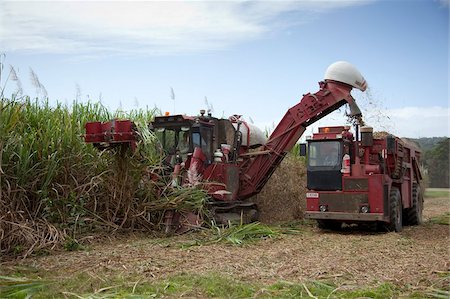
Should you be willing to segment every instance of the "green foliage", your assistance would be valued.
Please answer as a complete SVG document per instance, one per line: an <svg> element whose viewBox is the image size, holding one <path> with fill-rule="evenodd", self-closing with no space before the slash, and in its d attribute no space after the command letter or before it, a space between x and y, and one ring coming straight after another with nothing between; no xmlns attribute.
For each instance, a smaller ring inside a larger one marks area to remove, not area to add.
<svg viewBox="0 0 450 299"><path fill-rule="evenodd" d="M450 298L450 283L449 285L450 277L450 272L446 271L441 273L441 279L433 284L429 289L427 293L427 295L431 298L437 298L439 299Z"/></svg>
<svg viewBox="0 0 450 299"><path fill-rule="evenodd" d="M392 285L387 283L381 284L379 286L371 288L356 288L356 287L346 290L342 287L337 286L331 283L316 280L305 283L277 282L269 287L267 296L262 296L262 298L375 298L380 299L387 298L391 298L398 293L397 289Z"/></svg>
<svg viewBox="0 0 450 299"><path fill-rule="evenodd" d="M448 212L441 215L433 217L430 220L431 223L445 225L450 225L450 213Z"/></svg>
<svg viewBox="0 0 450 299"><path fill-rule="evenodd" d="M450 292L449 290L431 289L428 293L428 294L431 298L446 299L450 298Z"/></svg>
<svg viewBox="0 0 450 299"><path fill-rule="evenodd" d="M64 243L66 249L71 250L76 246L76 234L91 230L93 225L106 225L114 228L148 226L154 225L145 218L151 211L146 214L142 213L142 204L155 198L154 187L148 178L151 168L161 162L161 154L155 145L156 139L148 128L148 123L158 110L135 110L129 113L120 111L113 114L99 103L73 103L69 106L58 103L52 107L48 101L34 100L27 97L9 99L1 97L0 104L0 233L2 237L0 244L0 252L16 254L20 252L29 253L28 249L41 250L48 245L52 246L66 238L65 232L70 233L70 239ZM83 142L84 124L90 121L106 121L115 117L120 117L135 120L140 131L139 142L136 151L132 152L123 146L106 151L100 151ZM157 222L160 216L156 215L152 220Z"/></svg>
<svg viewBox="0 0 450 299"><path fill-rule="evenodd" d="M300 144L298 143L296 143L289 153L291 156L296 158L300 160L306 165L306 157L304 156L300 156Z"/></svg>
<svg viewBox="0 0 450 299"><path fill-rule="evenodd" d="M423 137L425 138L416 138L418 139L408 138L408 139L414 142L419 145L420 148L425 152L431 149L436 146L439 142L441 142L447 138L445 137L433 137L427 138Z"/></svg>
<svg viewBox="0 0 450 299"><path fill-rule="evenodd" d="M421 164L420 166L419 164L419 168L422 175L422 179L421 184L422 188L429 188L430 186L430 179L429 175L428 170L424 165L425 164Z"/></svg>
<svg viewBox="0 0 450 299"><path fill-rule="evenodd" d="M332 283L317 280L301 282L295 282L281 281L270 284L255 283L243 281L222 274L214 273L199 275L188 273L183 273L161 280L147 279L143 277L101 277L90 276L84 273L77 276L70 280L48 283L41 280L31 280L24 278L17 278L5 277L14 281L14 287L10 288L1 287L2 295L13 294L12 291L33 295L33 298L57 298L61 297L78 298L172 298L180 297L197 298L375 298L390 298L402 296L402 290L388 283L384 283L373 287L361 287L337 286ZM446 291L442 289L431 288L428 293L417 292L417 296L436 298L442 298ZM26 296L18 296L10 298L26 298Z"/></svg>
<svg viewBox="0 0 450 299"><path fill-rule="evenodd" d="M234 225L231 222L228 227L219 227L213 223L210 230L206 230L203 232L205 237L203 239L199 239L181 244L181 248L188 248L192 246L197 246L218 243L231 244L229 245L240 246L266 239L277 238L284 234L298 234L302 232L297 227L281 226L270 226L257 222L252 222L254 223Z"/></svg>
<svg viewBox="0 0 450 299"><path fill-rule="evenodd" d="M47 283L41 280L31 280L26 278L20 277L4 276L0 276L0 298L15 298L19 299L26 298L30 298L34 295L41 291L46 287Z"/></svg>
<svg viewBox="0 0 450 299"><path fill-rule="evenodd" d="M450 195L450 190L434 190L426 189L424 196L427 198L432 198L447 197L447 199Z"/></svg>
<svg viewBox="0 0 450 299"><path fill-rule="evenodd" d="M89 103L85 104L75 103L70 107L61 103L52 108L47 101L33 100L28 97L8 99L2 97L0 104L0 200L0 217L0 230L5 238L0 244L0 252L7 252L14 248L25 247L28 251L28 246L35 244L35 236L40 234L34 230L40 228L55 230L49 226L42 225L46 221L53 223L70 223L70 218L82 218L82 209L76 209L75 206L84 206L82 198L92 198L95 190L91 181L98 173L101 164L106 161L97 159L97 152L82 141L81 136L85 122L89 120L104 120L109 118L109 113L102 105ZM56 241L57 234L49 232L48 237ZM27 244L27 240L32 244Z"/></svg>
<svg viewBox="0 0 450 299"><path fill-rule="evenodd" d="M227 228L221 229L217 227L215 229L216 234L214 242L223 242L235 245L241 245L247 242L252 241L276 237L281 233L279 231L275 230L268 226L257 222L247 224L243 224L236 226L231 226Z"/></svg>
<svg viewBox="0 0 450 299"><path fill-rule="evenodd" d="M165 193L160 201L162 209L174 209L180 211L192 211L201 213L203 212L208 199L207 194L205 190L194 187L184 187L176 186L174 187L169 187Z"/></svg>
<svg viewBox="0 0 450 299"><path fill-rule="evenodd" d="M1 167L4 174L1 181L2 192L8 186L10 190L6 195L11 199L21 198L31 202L45 200L49 204L38 207L30 206L23 207L28 212L35 215L43 213L41 209L54 205L55 209L64 207L65 202L58 202L62 197L69 198L72 188L64 188L68 186L75 187L88 178L80 179L81 169L92 170L88 168L94 161L95 151L83 143L80 137L85 122L89 120L104 119L109 116L106 110L100 105L74 103L71 109L66 106L58 105L54 108L50 107L48 102L42 102L26 98L22 101L3 99L0 104L0 135ZM79 177L68 177L75 174Z"/></svg>
<svg viewBox="0 0 450 299"><path fill-rule="evenodd" d="M449 166L449 162L450 150L449 146L450 142L450 138L446 138L441 141L435 146L426 152L425 153L425 166L428 170L428 173L430 181L430 187L446 188L450 188Z"/></svg>
<svg viewBox="0 0 450 299"><path fill-rule="evenodd" d="M79 241L73 238L69 237L67 237L64 242L64 244L63 246L66 251L73 251L85 249L83 245L79 243Z"/></svg>
<svg viewBox="0 0 450 299"><path fill-rule="evenodd" d="M195 296L213 298L249 298L253 296L256 288L252 284L238 281L228 277L213 273L207 276L202 276L183 274L169 279L165 282L165 291L169 294L177 295L175 294L186 293Z"/></svg>

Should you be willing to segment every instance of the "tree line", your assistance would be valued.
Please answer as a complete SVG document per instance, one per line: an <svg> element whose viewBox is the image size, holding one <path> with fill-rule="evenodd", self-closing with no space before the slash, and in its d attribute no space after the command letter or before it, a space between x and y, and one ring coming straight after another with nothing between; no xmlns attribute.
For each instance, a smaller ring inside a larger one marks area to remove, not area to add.
<svg viewBox="0 0 450 299"><path fill-rule="evenodd" d="M450 142L450 138L444 137L434 137L430 138L426 138L412 139L414 141L420 146L423 152L422 161L423 165L428 172L429 183L429 187L440 188L449 188L450 186L449 170L450 166L449 159L450 153L449 148Z"/></svg>

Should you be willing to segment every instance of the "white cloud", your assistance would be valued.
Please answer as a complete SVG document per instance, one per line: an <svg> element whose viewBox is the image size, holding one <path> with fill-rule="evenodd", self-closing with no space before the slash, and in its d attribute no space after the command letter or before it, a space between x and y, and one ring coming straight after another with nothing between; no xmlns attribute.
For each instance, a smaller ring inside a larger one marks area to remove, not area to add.
<svg viewBox="0 0 450 299"><path fill-rule="evenodd" d="M432 106L434 107L407 107L387 110L386 113L390 117L392 130L394 134L400 136L417 138L420 137L450 136L449 127L450 109L447 107Z"/></svg>
<svg viewBox="0 0 450 299"><path fill-rule="evenodd" d="M29 51L49 53L106 54L148 54L177 53L223 49L239 42L257 38L279 26L287 26L304 21L284 15L285 13L303 11L318 13L341 7L364 4L369 1L346 1L342 0L320 1L239 1L217 2L85 2L0 2L0 37L3 51Z"/></svg>
<svg viewBox="0 0 450 299"><path fill-rule="evenodd" d="M375 131L386 131L396 136L413 138L428 137L440 137L445 136L450 137L449 125L450 115L450 108L437 106L431 107L407 107L395 109L365 109L361 107L366 124L373 127ZM330 114L319 121L309 126L306 130L301 139L303 142L307 134L310 135L318 131L318 127L349 125L346 121L345 110L341 109ZM281 119L277 119L273 121L255 123L259 128L273 130Z"/></svg>

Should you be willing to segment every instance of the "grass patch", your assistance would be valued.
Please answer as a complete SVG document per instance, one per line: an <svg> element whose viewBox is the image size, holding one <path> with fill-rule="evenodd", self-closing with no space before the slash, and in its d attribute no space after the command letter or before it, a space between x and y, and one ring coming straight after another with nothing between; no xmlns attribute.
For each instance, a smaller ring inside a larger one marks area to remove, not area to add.
<svg viewBox="0 0 450 299"><path fill-rule="evenodd" d="M450 212L448 212L441 215L433 217L430 220L431 223L443 225L450 225Z"/></svg>
<svg viewBox="0 0 450 299"><path fill-rule="evenodd" d="M443 272L439 275L441 276L440 280L436 282L430 287L428 293L427 291L427 295L431 298L446 298L444 299L450 298L450 287L449 283L450 279L450 271L445 271L447 272Z"/></svg>
<svg viewBox="0 0 450 299"><path fill-rule="evenodd" d="M73 298L175 298L183 297L194 298L363 298L390 298L402 295L400 289L388 283L384 283L374 287L362 288L344 286L337 286L331 283L319 281L312 281L297 283L282 281L268 285L237 280L232 277L216 273L211 273L207 275L198 275L185 273L162 280L156 281L141 275L140 277L120 277L109 278L104 276L100 277L90 274L82 273L68 280L50 283L39 280L29 280L25 278L19 278L3 277L2 283L13 281L12 288L0 286L1 296L9 298L30 298L26 296L37 298L58 298L62 297ZM441 290L434 294L441 294ZM424 296L431 295L423 293Z"/></svg>
<svg viewBox="0 0 450 299"><path fill-rule="evenodd" d="M266 239L277 238L284 234L298 234L302 232L298 228L290 226L269 226L258 222L254 222L249 224L231 225L228 227L221 227L213 225L211 229L203 231L203 236L194 240L179 244L183 248L188 248L192 246L208 245L209 244L222 243L236 246L240 246Z"/></svg>
<svg viewBox="0 0 450 299"><path fill-rule="evenodd" d="M390 298L399 294L399 289L388 283L384 283L376 287L364 288L348 287L344 285L342 286L337 286L331 283L319 281L310 281L306 283L301 283L279 282L274 284L268 288L269 292L267 298L372 298L377 299Z"/></svg>
<svg viewBox="0 0 450 299"><path fill-rule="evenodd" d="M425 193L425 197L427 198L431 198L450 197L450 191L448 190L434 190L426 189Z"/></svg>
<svg viewBox="0 0 450 299"><path fill-rule="evenodd" d="M39 279L29 279L24 277L4 276L0 276L0 298L30 298L36 294L42 291L47 286L48 282L43 281Z"/></svg>
<svg viewBox="0 0 450 299"><path fill-rule="evenodd" d="M188 297L240 298L246 298L253 297L258 287L254 284L238 281L230 277L223 276L219 274L214 273L207 276L200 276L185 274L180 275L169 279L163 283L165 286L164 292L168 295L175 295L182 294Z"/></svg>
<svg viewBox="0 0 450 299"><path fill-rule="evenodd" d="M215 228L215 236L212 242L222 242L234 245L241 245L247 242L252 242L252 241L275 237L279 235L279 232L266 225L262 224L258 222L247 224L243 224L236 226L231 226L227 228Z"/></svg>

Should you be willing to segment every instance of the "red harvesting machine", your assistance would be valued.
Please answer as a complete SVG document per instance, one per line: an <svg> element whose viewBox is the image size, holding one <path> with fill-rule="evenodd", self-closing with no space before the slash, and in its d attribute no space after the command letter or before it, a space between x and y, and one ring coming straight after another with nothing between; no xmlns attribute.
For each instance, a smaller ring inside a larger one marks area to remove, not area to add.
<svg viewBox="0 0 450 299"><path fill-rule="evenodd" d="M289 109L269 138L263 138L263 134L250 124L244 122L238 114L226 119L218 119L203 111L197 116L173 115L156 117L150 126L159 139L166 155L174 185L196 185L202 182L210 198L211 209L219 222L225 222L234 217L255 220L258 214L256 205L247 199L259 193L274 171L286 155L293 147L308 126L344 105L349 104L352 117L362 114L351 95L352 88L366 90L366 83L360 72L349 63L341 61L330 65L325 74L325 80L319 83L319 92L305 94L298 104ZM107 122L91 122L86 124L85 141L101 147L115 146L119 144L134 147L136 143L136 128L130 120L114 120ZM170 211L166 216L166 226L175 229L182 227L185 221L192 223L193 215L181 215Z"/></svg>
<svg viewBox="0 0 450 299"><path fill-rule="evenodd" d="M373 128L367 126L357 127L356 136L360 135L360 140L354 138L348 127L323 127L308 140L307 149L307 185L308 191L306 195L307 205L306 218L316 219L321 228L338 229L342 223L366 223L379 224L391 231L401 231L403 224L420 224L422 220L423 195L420 183L422 178L419 166L421 153L419 149L412 143L389 134L385 133L379 138L374 138Z"/></svg>

